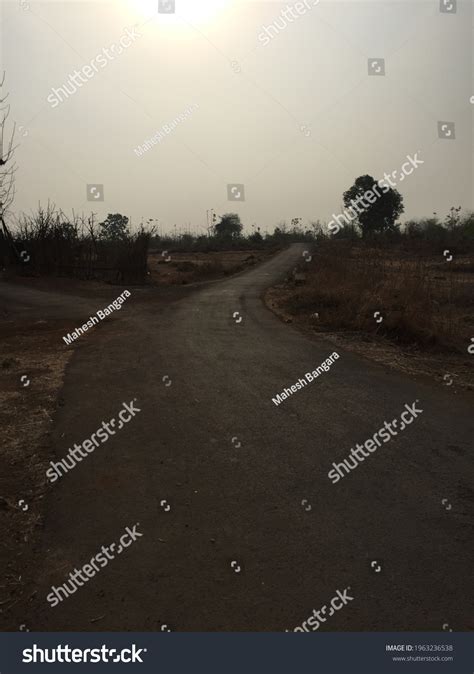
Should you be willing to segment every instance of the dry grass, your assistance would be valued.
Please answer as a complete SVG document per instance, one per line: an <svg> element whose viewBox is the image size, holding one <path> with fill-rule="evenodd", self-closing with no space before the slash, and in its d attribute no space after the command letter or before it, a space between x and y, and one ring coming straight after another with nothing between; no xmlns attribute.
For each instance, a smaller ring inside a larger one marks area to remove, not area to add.
<svg viewBox="0 0 474 674"><path fill-rule="evenodd" d="M307 280L305 286L295 287L285 296L284 307L290 315L306 315L309 319L315 313L320 315L312 321L325 330L354 330L372 333L376 331L398 343L428 348L466 353L474 327L473 307L474 303L474 280L472 259L459 257L448 263L441 257L418 257L392 249L375 249L364 246L345 246L327 243L318 248L310 263L304 264ZM373 316L377 310L384 320L378 324Z"/></svg>
<svg viewBox="0 0 474 674"><path fill-rule="evenodd" d="M393 246L374 249L360 243L354 246L346 242L323 241L316 249L311 262L299 265L306 275L305 285L295 285L291 274L286 283L269 289L265 296L269 307L287 322L291 322L307 334L318 334L338 346L413 376L428 376L455 393L460 389L474 390L474 358L466 351L474 334L474 267L472 256L457 254L451 263L446 262L442 255L407 252ZM378 323L374 317L377 310L384 320Z"/></svg>

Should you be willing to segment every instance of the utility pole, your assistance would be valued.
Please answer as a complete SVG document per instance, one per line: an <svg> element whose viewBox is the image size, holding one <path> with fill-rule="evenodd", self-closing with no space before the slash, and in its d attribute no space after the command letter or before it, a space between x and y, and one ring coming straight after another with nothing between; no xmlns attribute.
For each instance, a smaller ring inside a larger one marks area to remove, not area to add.
<svg viewBox="0 0 474 674"><path fill-rule="evenodd" d="M207 230L208 236L211 236L211 232L214 228L217 223L217 214L215 213L215 209L209 209L206 211L207 215Z"/></svg>

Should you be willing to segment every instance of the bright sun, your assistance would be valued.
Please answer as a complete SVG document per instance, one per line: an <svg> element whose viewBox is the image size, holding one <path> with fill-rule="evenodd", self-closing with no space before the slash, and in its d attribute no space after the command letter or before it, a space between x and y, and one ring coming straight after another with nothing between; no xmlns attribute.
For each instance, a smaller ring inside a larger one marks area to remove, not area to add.
<svg viewBox="0 0 474 674"><path fill-rule="evenodd" d="M222 11L229 7L235 0L175 0L175 13L169 13L163 12L160 18L165 21L176 22L181 19L196 25L208 24L216 19ZM158 14L158 0L129 0L129 3L136 12L140 14L143 18L150 18ZM172 0L161 0L161 3L164 7L173 5Z"/></svg>

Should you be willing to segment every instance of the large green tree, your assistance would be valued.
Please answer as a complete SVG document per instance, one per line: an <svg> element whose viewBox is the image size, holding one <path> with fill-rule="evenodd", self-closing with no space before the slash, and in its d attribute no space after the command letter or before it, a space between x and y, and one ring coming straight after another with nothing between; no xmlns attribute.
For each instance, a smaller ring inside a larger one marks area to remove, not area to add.
<svg viewBox="0 0 474 674"><path fill-rule="evenodd" d="M222 216L220 222L215 225L215 234L223 238L237 238L241 234L243 227L238 214L232 213L227 213Z"/></svg>
<svg viewBox="0 0 474 674"><path fill-rule="evenodd" d="M355 219L358 223L364 237L376 232L382 232L394 229L395 222L404 211L402 195L395 189L389 186L385 180L377 181L370 175L364 175L357 178L353 186L343 194L344 205L356 215Z"/></svg>

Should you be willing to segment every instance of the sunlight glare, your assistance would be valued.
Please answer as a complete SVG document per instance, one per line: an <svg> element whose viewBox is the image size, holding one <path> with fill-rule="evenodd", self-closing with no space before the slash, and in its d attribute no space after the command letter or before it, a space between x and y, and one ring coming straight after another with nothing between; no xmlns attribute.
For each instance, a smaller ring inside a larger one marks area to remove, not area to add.
<svg viewBox="0 0 474 674"><path fill-rule="evenodd" d="M145 19L151 18L156 15L161 19L173 23L180 21L180 18L193 24L201 26L215 21L223 11L238 0L175 0L175 14L158 14L158 0L128 0L128 5L138 14Z"/></svg>

